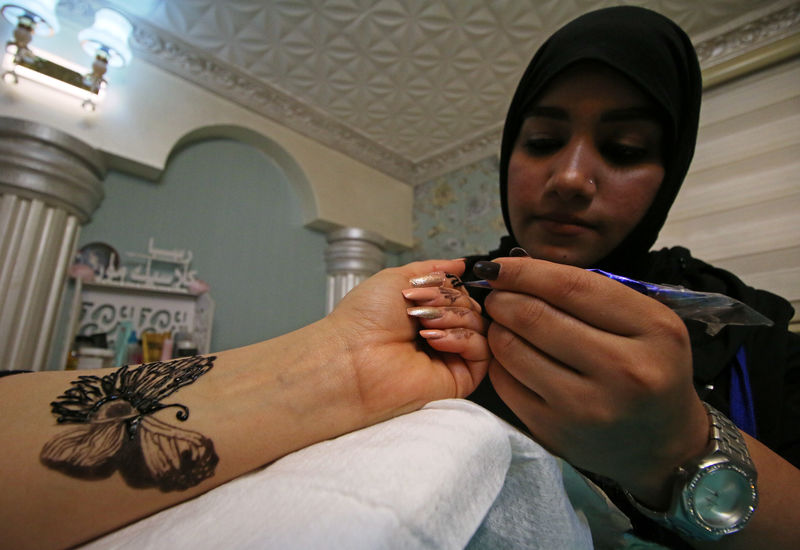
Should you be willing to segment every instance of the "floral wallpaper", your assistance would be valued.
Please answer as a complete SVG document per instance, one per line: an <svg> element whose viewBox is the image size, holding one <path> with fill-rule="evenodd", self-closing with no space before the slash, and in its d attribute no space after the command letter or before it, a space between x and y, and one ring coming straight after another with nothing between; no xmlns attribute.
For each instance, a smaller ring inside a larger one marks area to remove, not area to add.
<svg viewBox="0 0 800 550"><path fill-rule="evenodd" d="M497 157L491 157L417 186L414 198L414 245L411 251L404 253L403 260L408 261L433 258L455 258L468 255L484 253L496 247L501 236L506 234L499 200Z"/></svg>

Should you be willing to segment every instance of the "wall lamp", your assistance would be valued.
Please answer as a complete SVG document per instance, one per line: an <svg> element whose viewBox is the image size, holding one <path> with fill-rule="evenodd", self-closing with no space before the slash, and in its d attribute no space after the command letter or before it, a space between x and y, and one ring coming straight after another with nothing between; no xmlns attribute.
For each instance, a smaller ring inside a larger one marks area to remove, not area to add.
<svg viewBox="0 0 800 550"><path fill-rule="evenodd" d="M132 54L127 44L133 26L122 14L109 8L99 9L95 14L94 24L78 33L77 37L84 51L94 58L91 67L83 67L31 46L33 36L51 36L60 30L55 10L58 0L16 0L12 3L0 3L0 12L6 20L15 25L11 40L6 43L2 77L4 81L17 84L20 77L55 88L82 99L82 106L88 110L94 110L97 103L102 99L107 83L105 76L108 66L121 67L131 62Z"/></svg>

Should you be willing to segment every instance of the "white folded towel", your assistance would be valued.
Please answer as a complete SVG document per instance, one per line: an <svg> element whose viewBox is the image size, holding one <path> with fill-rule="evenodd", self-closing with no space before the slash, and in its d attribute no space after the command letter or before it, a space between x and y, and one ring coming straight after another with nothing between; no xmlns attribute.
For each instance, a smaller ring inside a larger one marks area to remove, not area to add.
<svg viewBox="0 0 800 550"><path fill-rule="evenodd" d="M484 409L466 400L445 400L429 404L422 410L297 451L258 471L236 479L205 494L140 521L84 546L84 550L114 549L332 549L441 549L482 548L569 549L592 548L591 535L584 515L575 511L564 488L560 461L506 423Z"/></svg>

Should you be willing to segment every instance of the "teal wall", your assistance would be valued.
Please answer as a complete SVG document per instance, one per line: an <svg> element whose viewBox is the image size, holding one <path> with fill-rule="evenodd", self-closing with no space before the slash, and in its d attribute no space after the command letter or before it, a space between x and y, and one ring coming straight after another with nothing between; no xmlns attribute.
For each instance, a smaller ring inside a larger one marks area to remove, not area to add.
<svg viewBox="0 0 800 550"><path fill-rule="evenodd" d="M165 249L189 249L195 254L192 264L199 278L209 283L216 306L212 334L211 350L218 351L252 343L287 332L321 318L324 314L326 276L324 263L325 235L303 227L299 198L286 175L264 152L250 145L230 140L210 140L191 145L172 156L159 182L152 182L118 172L110 172L105 182L105 199L89 223L81 230L80 245L97 241L109 243L124 257L126 251L146 252L149 238L154 236L156 248Z"/></svg>
<svg viewBox="0 0 800 550"><path fill-rule="evenodd" d="M414 248L401 256L404 261L435 258L456 258L468 255L485 253L495 248L506 231L502 217L498 187L498 171L496 158L490 157L415 187L414 199Z"/></svg>

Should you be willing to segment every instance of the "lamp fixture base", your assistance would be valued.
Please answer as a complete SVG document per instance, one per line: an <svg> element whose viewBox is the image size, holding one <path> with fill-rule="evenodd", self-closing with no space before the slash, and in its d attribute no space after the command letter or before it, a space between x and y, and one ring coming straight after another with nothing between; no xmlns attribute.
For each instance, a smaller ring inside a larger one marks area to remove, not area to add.
<svg viewBox="0 0 800 550"><path fill-rule="evenodd" d="M104 91L106 84L104 77L107 67L107 61L100 56L95 59L91 71L76 67L70 67L65 64L26 47L20 47L14 42L8 42L6 48L6 55L3 61L3 66L6 70L2 74L2 79L7 82L17 83L20 77L39 82L66 92L83 100L82 106L89 110L94 110Z"/></svg>

